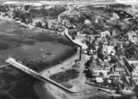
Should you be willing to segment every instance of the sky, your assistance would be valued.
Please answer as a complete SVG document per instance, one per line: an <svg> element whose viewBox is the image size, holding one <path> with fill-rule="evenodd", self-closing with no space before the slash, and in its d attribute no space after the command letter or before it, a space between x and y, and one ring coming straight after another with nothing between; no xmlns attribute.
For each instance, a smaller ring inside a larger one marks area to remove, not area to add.
<svg viewBox="0 0 138 99"><path fill-rule="evenodd" d="M100 4L98 3L102 4L105 3L103 4L107 3L105 4L114 3L118 3L116 2L120 3L131 4L133 5L134 4L138 5L138 0L6 0L0 0L0 2L9 2L7 3L11 2L10 3L22 2L22 3L26 2L30 2L33 3L31 2L35 3L33 2L38 3L38 2L44 4L44 3L49 4L64 4L71 3L75 4L73 3L79 4L80 2L81 1L81 3L82 3L86 4L84 3L88 4L86 3L91 4L98 4L96 3Z"/></svg>

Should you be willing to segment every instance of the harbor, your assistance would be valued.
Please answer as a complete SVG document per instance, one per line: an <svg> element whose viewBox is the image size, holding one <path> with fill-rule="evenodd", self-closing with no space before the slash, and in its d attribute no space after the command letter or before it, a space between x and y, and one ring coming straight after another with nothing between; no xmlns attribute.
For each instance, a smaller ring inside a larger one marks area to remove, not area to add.
<svg viewBox="0 0 138 99"><path fill-rule="evenodd" d="M33 2L5 1L0 6L0 79L0 98L5 99L91 99L137 99L138 95L137 93L138 75L138 70L137 65L138 61L138 24L137 1L131 1L125 2L116 0L106 1L93 1L89 2L73 1L72 2L66 1L38 1L37 0Z"/></svg>

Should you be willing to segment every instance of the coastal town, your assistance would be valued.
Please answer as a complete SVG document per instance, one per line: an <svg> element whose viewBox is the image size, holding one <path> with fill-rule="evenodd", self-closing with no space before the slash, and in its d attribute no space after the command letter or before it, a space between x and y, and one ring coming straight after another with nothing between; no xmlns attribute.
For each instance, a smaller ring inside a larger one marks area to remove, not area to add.
<svg viewBox="0 0 138 99"><path fill-rule="evenodd" d="M138 83L138 17L137 6L132 4L115 3L113 4L92 4L94 5L86 4L81 4L79 5L75 4L53 5L38 3L7 2L5 2L0 5L0 38L3 38L0 41L0 59L2 59L0 69L6 68L8 67L21 70L22 71L34 78L43 82L44 88L52 95L57 99L108 99L137 99L138 94L135 90ZM8 99L34 99L32 98L5 98ZM6 48L6 39L11 47ZM10 25L6 28L2 25L8 23ZM13 23L20 27L16 27L12 25ZM39 70L40 67L45 68L47 68ZM1 50L3 46L4 50ZM17 55L13 55L17 52ZM9 90L8 93L11 94ZM9 48L9 51L6 50ZM15 75L14 73L11 75ZM59 58L64 57L61 59Z"/></svg>

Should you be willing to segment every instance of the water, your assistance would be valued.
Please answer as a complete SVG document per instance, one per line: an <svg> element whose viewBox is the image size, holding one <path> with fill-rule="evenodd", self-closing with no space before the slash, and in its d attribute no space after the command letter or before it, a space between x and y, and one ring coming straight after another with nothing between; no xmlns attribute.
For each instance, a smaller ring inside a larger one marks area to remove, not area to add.
<svg viewBox="0 0 138 99"><path fill-rule="evenodd" d="M6 59L10 56L11 56L25 62L25 64L29 65L29 67L34 69L38 71L49 68L50 67L54 65L51 63L55 62L55 64L57 60L62 59L59 61L63 61L65 58L65 57L67 58L74 54L74 49L72 49L72 47L55 42L50 42L46 41L48 42L39 42L32 45L23 45L19 47L11 49L3 50L0 51L0 63L3 64L5 60ZM54 97L50 95L47 90L44 86L44 83L41 82L18 70L11 67L7 67L5 68L0 70L0 99L54 99ZM53 62L48 64L50 64L49 66L45 65L49 62ZM69 53L72 52L73 50L73 53ZM45 55L46 57L43 56ZM35 63L36 61L36 65ZM69 54L71 55L68 55Z"/></svg>
<svg viewBox="0 0 138 99"><path fill-rule="evenodd" d="M44 83L36 82L34 86L35 91L38 96L39 99L57 99L55 97L51 95L48 91L48 89L46 89L44 85L46 85Z"/></svg>

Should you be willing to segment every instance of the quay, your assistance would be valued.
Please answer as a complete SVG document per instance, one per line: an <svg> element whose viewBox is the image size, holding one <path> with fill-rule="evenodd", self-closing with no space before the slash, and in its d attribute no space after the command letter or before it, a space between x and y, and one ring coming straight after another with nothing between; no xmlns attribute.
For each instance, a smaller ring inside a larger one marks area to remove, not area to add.
<svg viewBox="0 0 138 99"><path fill-rule="evenodd" d="M77 91L71 90L65 87L51 79L42 75L39 73L33 70L22 64L18 62L13 58L9 58L6 60L6 64L7 63L14 67L15 68L16 68L31 76L43 82L47 82L53 85L54 85L59 88L66 92L71 94L75 93L79 93Z"/></svg>

